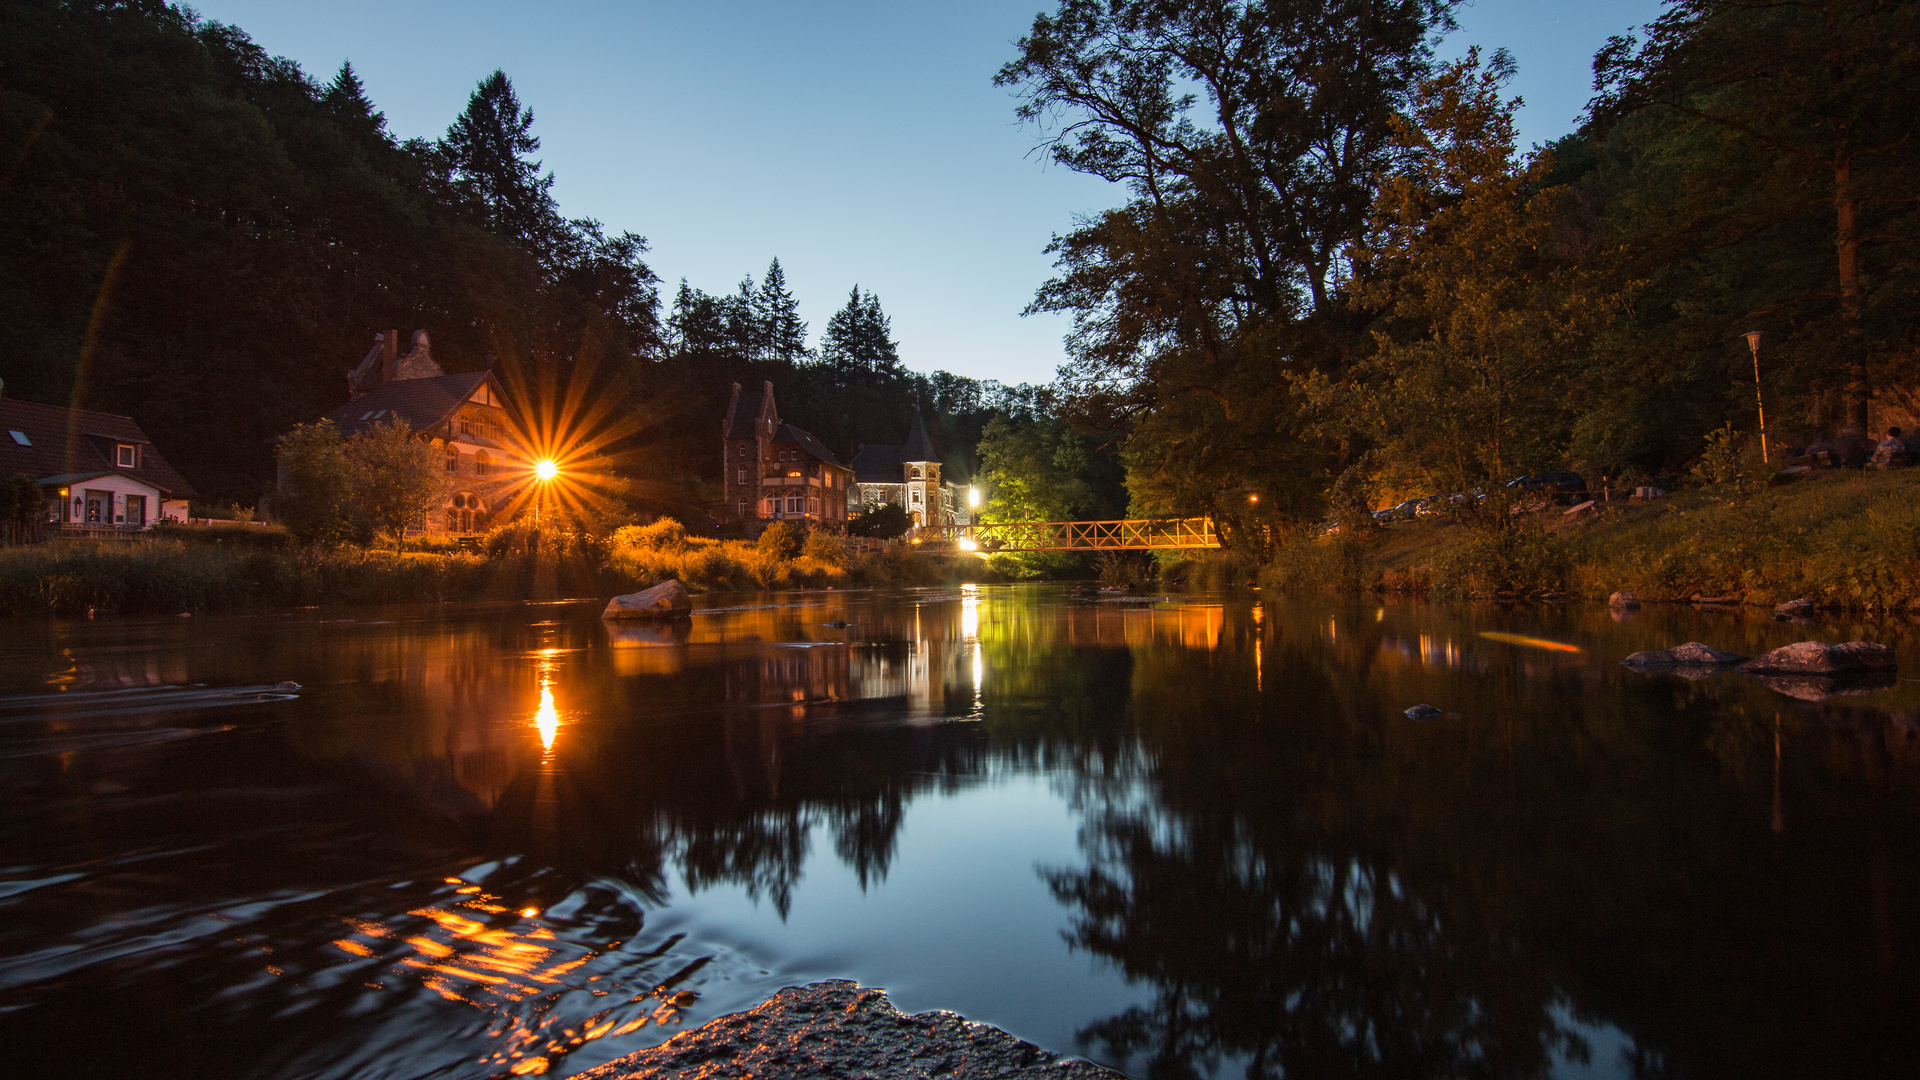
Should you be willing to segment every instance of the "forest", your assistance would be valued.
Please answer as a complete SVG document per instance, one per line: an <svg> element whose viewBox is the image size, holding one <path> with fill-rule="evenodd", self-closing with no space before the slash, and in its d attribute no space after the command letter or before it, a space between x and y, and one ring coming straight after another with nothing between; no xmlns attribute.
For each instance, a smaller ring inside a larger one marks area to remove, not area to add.
<svg viewBox="0 0 1920 1080"><path fill-rule="evenodd" d="M989 420L1047 426L1045 390L908 370L878 296L856 284L813 348L778 259L730 292L708 293L683 281L666 296L643 237L561 214L539 160L533 113L502 71L485 76L440 139L398 139L348 63L325 80L265 51L243 31L158 0L3 0L0 11L0 369L7 395L133 416L212 503L251 504L273 484L275 439L345 401L344 375L381 330L428 328L447 371L492 368L520 393L530 415L567 413L567 401L599 403L568 416L572 437L597 448L601 466L623 479L628 512L702 521L719 491L718 429L732 382L774 381L783 418L814 432L845 460L862 442L899 442L918 404L954 478L978 472L975 449Z"/></svg>
<svg viewBox="0 0 1920 1080"><path fill-rule="evenodd" d="M1682 480L1716 433L1748 445L1759 424L1748 332L1758 331L1769 439L1776 450L1915 417L1920 221L1920 5L1906 0L1670 0L1656 22L1610 40L1594 59L1594 94L1580 128L1547 146L1518 146L1510 55L1476 49L1443 62L1436 47L1455 28L1455 0L1064 0L1034 21L998 76L1057 164L1126 185L1132 197L1054 238L1058 272L1032 306L1073 316L1069 364L1056 386L1062 415L1081 430L1122 431L1126 482L1136 514L1213 514L1230 541L1255 554L1302 526L1413 495L1495 489L1516 475L1570 468L1621 487Z"/></svg>
<svg viewBox="0 0 1920 1080"><path fill-rule="evenodd" d="M731 383L775 382L783 415L847 456L862 442L895 441L918 404L954 478L981 480L996 518L1211 514L1229 544L1259 555L1302 527L1411 495L1492 487L1518 474L1569 468L1620 487L1681 482L1710 444L1749 454L1758 423L1748 332L1758 331L1769 440L1783 452L1841 431L1920 419L1916 238L1920 236L1920 4L1907 0L1671 0L1655 23L1612 39L1594 58L1594 96L1579 129L1545 146L1519 146L1510 55L1476 49L1442 60L1457 0L1064 0L1036 17L994 78L1055 163L1125 185L1126 202L1068 223L1050 244L1057 268L1030 308L1072 316L1066 364L1048 386L1007 386L906 368L879 297L855 283L813 345L778 260L729 291L663 285L641 237L559 212L531 112L502 71L483 78L440 139L398 139L348 64L322 81L227 26L158 0L3 0L0 15L0 346L7 394L133 415L210 497L248 502L269 487L275 437L340 403L342 375L379 329L428 327L448 370L495 369L543 416L581 400L601 403L570 421L606 452L633 512L699 521L718 480L713 435Z"/></svg>

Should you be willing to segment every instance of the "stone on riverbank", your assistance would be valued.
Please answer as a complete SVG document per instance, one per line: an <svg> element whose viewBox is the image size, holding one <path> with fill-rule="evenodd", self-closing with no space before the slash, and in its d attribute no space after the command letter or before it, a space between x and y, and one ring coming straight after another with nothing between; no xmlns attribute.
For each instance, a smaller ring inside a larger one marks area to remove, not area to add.
<svg viewBox="0 0 1920 1080"><path fill-rule="evenodd" d="M1780 675L1845 675L1892 670L1896 665L1896 659L1892 649L1877 643L1857 641L1831 646L1815 641L1804 641L1773 650L1742 665L1740 670L1753 674Z"/></svg>
<svg viewBox="0 0 1920 1080"><path fill-rule="evenodd" d="M1119 1074L1085 1061L1060 1058L996 1028L941 1011L907 1015L894 1008L883 991L861 988L851 981L837 980L784 989L754 1009L721 1017L697 1029L679 1034L657 1047L638 1052L579 1074L579 1080L731 1080L775 1076L793 1080L857 1077L942 1078L946 1080L1118 1080Z"/></svg>
<svg viewBox="0 0 1920 1080"><path fill-rule="evenodd" d="M691 618L691 599L684 586L677 580L670 579L651 588L635 593L612 597L603 613L603 619L643 619L666 620Z"/></svg>

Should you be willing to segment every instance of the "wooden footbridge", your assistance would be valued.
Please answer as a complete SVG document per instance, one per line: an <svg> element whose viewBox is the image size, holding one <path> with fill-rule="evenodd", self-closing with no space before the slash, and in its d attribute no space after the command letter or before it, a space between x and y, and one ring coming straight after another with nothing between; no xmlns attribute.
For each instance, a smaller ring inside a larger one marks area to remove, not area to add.
<svg viewBox="0 0 1920 1080"><path fill-rule="evenodd" d="M1129 551L1219 548L1220 542L1212 519L1205 518L1001 523L921 530L911 538L915 549L930 553L976 552Z"/></svg>

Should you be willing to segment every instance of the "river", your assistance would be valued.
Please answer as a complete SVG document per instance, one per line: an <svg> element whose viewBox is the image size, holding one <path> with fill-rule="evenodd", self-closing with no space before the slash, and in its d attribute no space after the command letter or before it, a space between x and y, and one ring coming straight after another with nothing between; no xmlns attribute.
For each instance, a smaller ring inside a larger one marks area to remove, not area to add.
<svg viewBox="0 0 1920 1080"><path fill-rule="evenodd" d="M949 1009L1140 1077L1703 1077L1912 1075L1920 1053L1920 679L1835 694L1724 672L1697 679L1622 668L1624 654L1696 640L1748 655L1799 639L1885 641L1918 673L1920 638L1905 623L1784 625L1747 612L1258 599L1255 594L1090 599L1058 585L705 597L690 627L608 626L591 602L0 622L0 1032L23 1075L326 1078L568 1076L815 978L857 978L908 1010ZM1423 722L1402 714L1422 702L1446 714Z"/></svg>

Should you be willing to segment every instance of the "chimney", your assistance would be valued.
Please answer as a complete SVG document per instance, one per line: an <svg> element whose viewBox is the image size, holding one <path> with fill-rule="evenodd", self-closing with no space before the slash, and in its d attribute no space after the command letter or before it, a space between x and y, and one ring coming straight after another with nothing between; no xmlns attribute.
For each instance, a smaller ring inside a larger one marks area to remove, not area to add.
<svg viewBox="0 0 1920 1080"><path fill-rule="evenodd" d="M381 384L392 381L395 375L398 358L398 335L396 330L387 330L382 338Z"/></svg>

